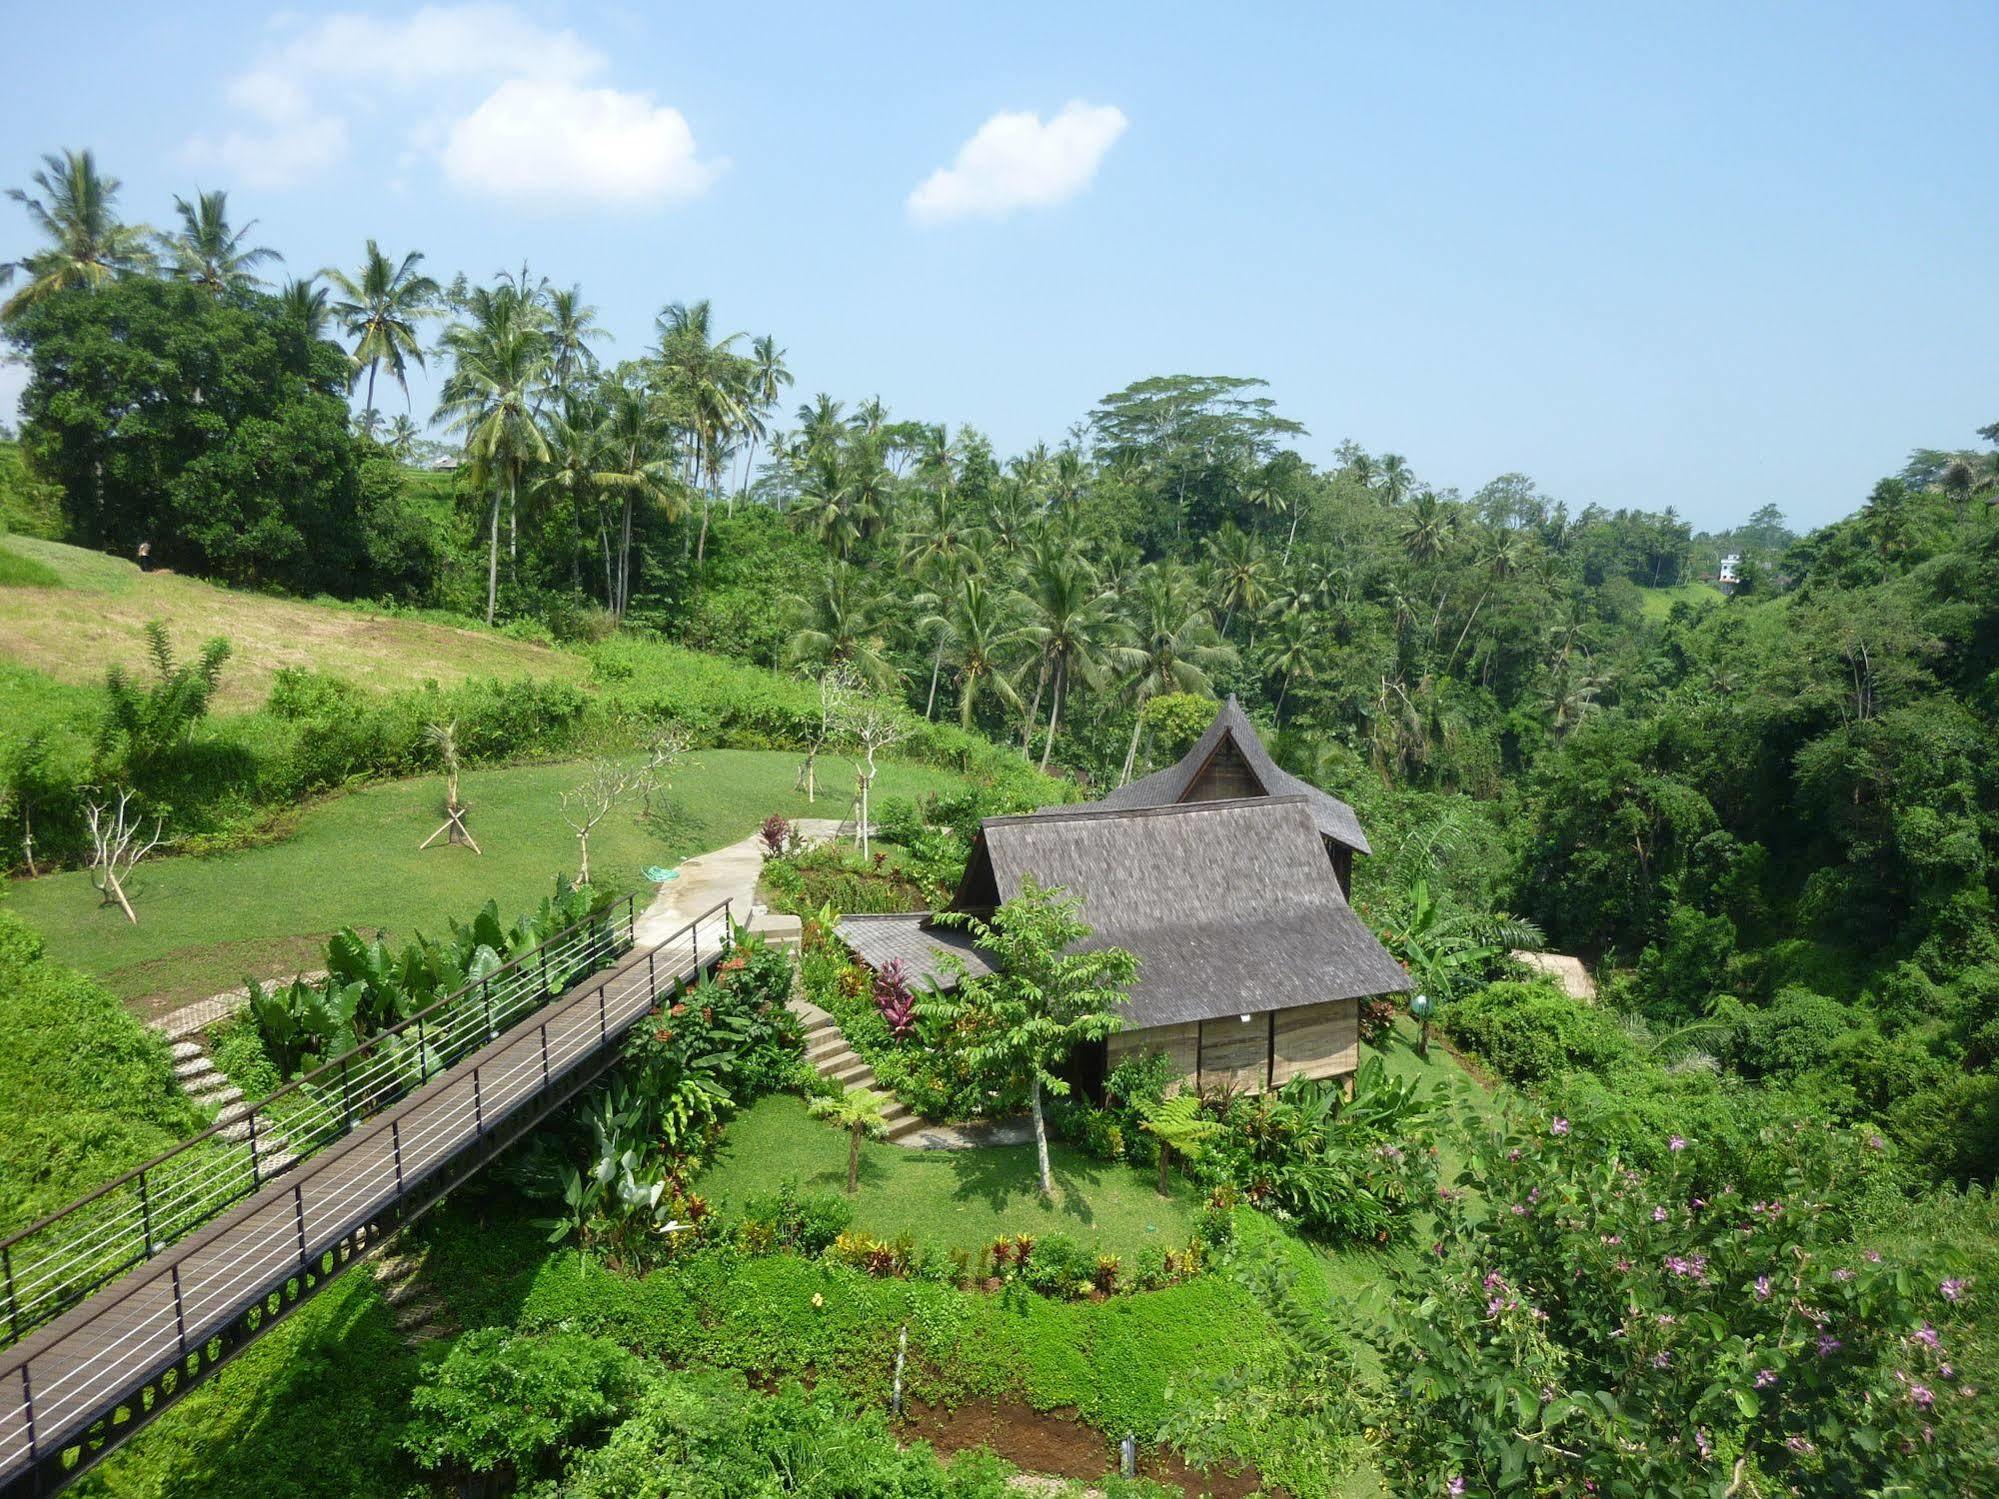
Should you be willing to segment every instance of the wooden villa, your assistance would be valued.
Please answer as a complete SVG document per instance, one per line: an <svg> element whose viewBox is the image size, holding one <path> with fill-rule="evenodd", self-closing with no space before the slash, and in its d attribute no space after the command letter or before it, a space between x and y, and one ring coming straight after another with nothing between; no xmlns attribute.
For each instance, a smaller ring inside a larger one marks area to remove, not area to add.
<svg viewBox="0 0 1999 1499"><path fill-rule="evenodd" d="M1081 897L1092 946L1121 946L1140 959L1124 1027L1097 1056L1079 1059L1079 1080L1087 1083L1134 1051L1162 1050L1189 1083L1261 1090L1297 1077L1345 1079L1357 1068L1359 999L1410 989L1409 979L1348 904L1353 854L1369 848L1350 806L1278 769L1233 698L1185 758L1099 801L984 821L950 909L987 916L1028 880ZM963 930L936 924L933 912L845 918L838 933L860 960L876 969L899 957L919 982L951 983L943 955L956 952L974 977L990 970Z"/></svg>

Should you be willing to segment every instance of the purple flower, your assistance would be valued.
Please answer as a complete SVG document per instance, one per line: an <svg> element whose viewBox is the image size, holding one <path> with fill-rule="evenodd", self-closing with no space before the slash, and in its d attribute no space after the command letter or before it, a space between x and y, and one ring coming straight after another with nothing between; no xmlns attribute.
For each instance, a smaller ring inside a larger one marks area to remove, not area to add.
<svg viewBox="0 0 1999 1499"><path fill-rule="evenodd" d="M1869 1137L1867 1144L1868 1148L1878 1151L1885 1150L1886 1146L1886 1141L1880 1134L1874 1134Z"/></svg>
<svg viewBox="0 0 1999 1499"><path fill-rule="evenodd" d="M1828 1333L1822 1333L1817 1340L1816 1347L1817 1354L1821 1358L1826 1358L1843 1346L1842 1342Z"/></svg>
<svg viewBox="0 0 1999 1499"><path fill-rule="evenodd" d="M1764 1301L1768 1299L1771 1293L1771 1281L1767 1275L1761 1275L1756 1278L1754 1295L1758 1301Z"/></svg>
<svg viewBox="0 0 1999 1499"><path fill-rule="evenodd" d="M1650 1361L1653 1368L1664 1369L1670 1366L1671 1359L1670 1351L1662 1350L1653 1355Z"/></svg>
<svg viewBox="0 0 1999 1499"><path fill-rule="evenodd" d="M1915 1340L1924 1344L1933 1350L1940 1349L1940 1336L1931 1324L1925 1323L1913 1336Z"/></svg>
<svg viewBox="0 0 1999 1499"><path fill-rule="evenodd" d="M1920 1383L1913 1383L1910 1388L1910 1399L1920 1407L1927 1409L1933 1404L1934 1398L1933 1392L1926 1386Z"/></svg>
<svg viewBox="0 0 1999 1499"><path fill-rule="evenodd" d="M1945 1299L1954 1303L1962 1299L1965 1288L1965 1282L1960 1279L1951 1278L1941 1282L1939 1289Z"/></svg>
<svg viewBox="0 0 1999 1499"><path fill-rule="evenodd" d="M1446 1493L1454 1498L1466 1494L1466 1480L1460 1476L1453 1476L1447 1483Z"/></svg>
<svg viewBox="0 0 1999 1499"><path fill-rule="evenodd" d="M1550 1127L1550 1134L1556 1136L1565 1136L1570 1133L1570 1123L1565 1117L1557 1116L1552 1119Z"/></svg>
<svg viewBox="0 0 1999 1499"><path fill-rule="evenodd" d="M1697 1428L1695 1434L1696 1445L1701 1457L1705 1459L1711 1456L1713 1449L1712 1444L1705 1429Z"/></svg>
<svg viewBox="0 0 1999 1499"><path fill-rule="evenodd" d="M1775 1370L1768 1368L1760 1368L1756 1374L1753 1381L1754 1389L1766 1389L1778 1383L1779 1377Z"/></svg>
<svg viewBox="0 0 1999 1499"><path fill-rule="evenodd" d="M1882 1257L1878 1250L1868 1249L1863 1252L1865 1258L1871 1263L1878 1264L1882 1262Z"/></svg>
<svg viewBox="0 0 1999 1499"><path fill-rule="evenodd" d="M1834 1271L1834 1278L1841 1283L1851 1281L1854 1277L1854 1272L1849 1268L1842 1267Z"/></svg>
<svg viewBox="0 0 1999 1499"><path fill-rule="evenodd" d="M1804 1437L1799 1435L1794 1435L1787 1438L1785 1445L1793 1452L1802 1455L1811 1453L1816 1450L1814 1444Z"/></svg>
<svg viewBox="0 0 1999 1499"><path fill-rule="evenodd" d="M1668 1146L1669 1150L1676 1153L1684 1150L1688 1144L1684 1137L1674 1134L1669 1137Z"/></svg>
<svg viewBox="0 0 1999 1499"><path fill-rule="evenodd" d="M1527 1210L1523 1205L1515 1203L1511 1206L1510 1211L1512 1215L1519 1216L1524 1216Z"/></svg>

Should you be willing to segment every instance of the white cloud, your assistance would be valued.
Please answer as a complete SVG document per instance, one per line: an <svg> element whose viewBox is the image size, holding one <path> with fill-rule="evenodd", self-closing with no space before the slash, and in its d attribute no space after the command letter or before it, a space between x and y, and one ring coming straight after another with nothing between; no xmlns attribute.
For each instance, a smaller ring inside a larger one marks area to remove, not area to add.
<svg viewBox="0 0 1999 1499"><path fill-rule="evenodd" d="M681 201L700 194L714 178L720 167L698 160L692 132L678 110L655 104L649 95L578 86L564 81L517 79L502 84L477 109L451 126L439 156L447 178L464 190L489 196L555 204L579 202L627 205Z"/></svg>
<svg viewBox="0 0 1999 1499"><path fill-rule="evenodd" d="M1093 106L1074 100L1045 123L1033 112L997 112L960 148L950 167L937 169L910 193L906 206L911 217L926 224L968 217L1002 218L1019 208L1048 206L1071 199L1090 183L1106 153L1128 126L1126 116L1115 106Z"/></svg>
<svg viewBox="0 0 1999 1499"><path fill-rule="evenodd" d="M568 30L543 27L506 4L475 3L424 7L403 18L341 13L323 17L270 48L228 86L225 97L246 119L234 129L191 137L185 152L193 160L216 163L247 183L272 187L304 181L340 161L347 153L350 120L359 115L393 115L403 122L409 157L438 164L449 181L464 191L491 196L630 207L683 200L705 190L721 166L700 161L685 118L647 93L622 91L594 82L610 65L607 56Z"/></svg>

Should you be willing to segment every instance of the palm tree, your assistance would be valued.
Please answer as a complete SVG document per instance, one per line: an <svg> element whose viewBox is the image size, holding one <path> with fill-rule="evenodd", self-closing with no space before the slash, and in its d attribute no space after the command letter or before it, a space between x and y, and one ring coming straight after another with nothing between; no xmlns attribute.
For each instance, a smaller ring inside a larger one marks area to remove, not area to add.
<svg viewBox="0 0 1999 1499"><path fill-rule="evenodd" d="M1407 460L1402 455L1391 452L1382 454L1379 460L1379 480L1381 492L1391 506L1399 504L1414 483L1414 477Z"/></svg>
<svg viewBox="0 0 1999 1499"><path fill-rule="evenodd" d="M1453 508L1429 490L1416 495L1402 528L1401 539L1405 549L1413 560L1419 563L1432 561L1441 556L1448 547L1456 529L1456 514Z"/></svg>
<svg viewBox="0 0 1999 1499"><path fill-rule="evenodd" d="M597 358L590 345L611 336L597 325L597 308L584 304L580 285L564 290L549 291L545 301L553 383L558 390L567 391L577 375L592 373L597 367Z"/></svg>
<svg viewBox="0 0 1999 1499"><path fill-rule="evenodd" d="M535 409L551 366L547 335L522 314L516 298L495 296L474 304L475 322L456 326L447 333L447 345L454 358L454 370L445 383L439 414L450 430L461 434L480 481L493 483L489 523L487 623L492 624L496 615L498 542L502 497L510 515L515 512L523 469L530 462L548 459L548 443L535 417ZM386 354L399 374L401 364Z"/></svg>
<svg viewBox="0 0 1999 1499"><path fill-rule="evenodd" d="M815 1097L808 1104L808 1113L848 1132L850 1145L846 1192L851 1196L857 1193L861 1142L864 1137L879 1138L887 1133L888 1125L883 1111L884 1101L881 1096L861 1087L849 1087L837 1098Z"/></svg>
<svg viewBox="0 0 1999 1499"><path fill-rule="evenodd" d="M392 264L373 239L368 239L359 277L351 277L337 267L321 270L342 297L331 309L356 345L349 356L357 383L362 369L368 373L364 406L373 407L376 376L384 361L408 400L407 365L412 359L420 369L425 363L417 324L432 313L441 290L433 280L417 271L424 257L419 251L408 252L399 264Z"/></svg>
<svg viewBox="0 0 1999 1499"><path fill-rule="evenodd" d="M290 279L285 282L278 295L281 314L303 326L309 338L315 341L323 338L330 316L328 292L317 283L316 275L301 279Z"/></svg>
<svg viewBox="0 0 1999 1499"><path fill-rule="evenodd" d="M258 221L253 220L236 230L229 224L226 209L227 193L218 190L197 195L193 202L177 196L174 202L183 227L178 233L159 236L160 249L168 255L173 273L216 297L265 285L250 269L265 262L282 262L282 256L273 249L243 243Z"/></svg>
<svg viewBox="0 0 1999 1499"><path fill-rule="evenodd" d="M117 218L114 205L121 185L118 179L99 175L92 151L44 155L44 166L30 179L43 196L31 197L25 189L9 189L6 197L23 205L34 227L48 239L47 246L16 261L0 263L0 286L9 285L17 273L26 275L28 283L0 306L0 321L11 321L29 306L65 289L96 289L121 276L146 271L151 265L150 231L142 225L126 225Z"/></svg>
<svg viewBox="0 0 1999 1499"><path fill-rule="evenodd" d="M415 445L421 430L408 414L400 414L395 417L388 430L386 445L391 454L401 461L408 462L414 455Z"/></svg>
<svg viewBox="0 0 1999 1499"><path fill-rule="evenodd" d="M621 497L615 565L605 538L607 607L621 619L629 605L633 524L636 510L641 504L658 507L670 522L683 519L687 513L686 492L674 475L672 438L668 425L644 391L622 384L613 386L600 432L603 467L591 476L596 485Z"/></svg>
<svg viewBox="0 0 1999 1499"><path fill-rule="evenodd" d="M803 403L796 409L795 418L799 426L801 439L806 448L811 449L837 442L844 433L842 416L843 404L822 391L809 403Z"/></svg>
<svg viewBox="0 0 1999 1499"><path fill-rule="evenodd" d="M601 507L593 503L599 496L598 472L602 457L601 429L608 416L604 404L586 389L561 392L553 407L541 417L549 447L548 462L538 466L529 484L533 497L547 502L550 511L566 507L575 520L568 548L572 588L582 592L581 552L588 527L588 514L596 512L606 578L606 607L615 610L611 586L610 553Z"/></svg>
<svg viewBox="0 0 1999 1499"><path fill-rule="evenodd" d="M1269 567L1261 541L1229 525L1208 539L1209 560L1223 612L1220 633L1226 637L1229 623L1238 610L1253 620L1268 600Z"/></svg>
<svg viewBox="0 0 1999 1499"><path fill-rule="evenodd" d="M973 725L977 701L982 689L990 685L1008 705L1020 707L1018 692L1006 675L1009 659L1023 642L1017 599L995 590L985 577L974 571L963 576L943 613L925 618L921 627L938 631L941 650L947 654L957 669L960 687L960 725L969 731Z"/></svg>
<svg viewBox="0 0 1999 1499"><path fill-rule="evenodd" d="M702 493L702 521L694 553L696 562L704 560L711 502L724 469L729 436L743 423L744 386L738 358L730 353L730 346L745 335L736 332L716 340L712 331L712 304L705 299L692 304L672 303L657 318L660 340L658 354L668 394L692 440L686 451L691 485Z"/></svg>
<svg viewBox="0 0 1999 1499"><path fill-rule="evenodd" d="M1307 618L1299 614L1283 619L1265 657L1265 669L1276 674L1283 683L1274 709L1280 717L1291 686L1301 677L1309 679L1313 673L1315 665L1314 633Z"/></svg>
<svg viewBox="0 0 1999 1499"><path fill-rule="evenodd" d="M852 514L853 494L841 453L836 448L815 447L807 456L799 487L798 502L792 513L797 524L811 530L822 545L830 549L836 559L844 559L860 536Z"/></svg>
<svg viewBox="0 0 1999 1499"><path fill-rule="evenodd" d="M1031 740L1043 686L1051 689L1051 712L1040 765L1045 772L1059 726L1061 712L1072 678L1079 678L1093 686L1101 680L1105 652L1121 632L1110 595L1101 589L1093 572L1080 556L1068 549L1049 549L1030 563L1023 587L1029 618L1026 633L1038 648L1039 676L1033 705L1028 717L1025 744Z"/></svg>
<svg viewBox="0 0 1999 1499"><path fill-rule="evenodd" d="M757 444L769 434L764 415L774 409L784 389L794 384L793 377L784 362L785 350L777 348L773 335L766 335L753 341L747 388L747 405L745 425L748 441L740 493L745 496L754 477L754 461Z"/></svg>
<svg viewBox="0 0 1999 1499"><path fill-rule="evenodd" d="M1152 696L1179 692L1213 696L1211 672L1234 664L1238 653L1221 639L1205 607L1197 602L1191 581L1177 564L1163 563L1148 567L1140 577L1131 615L1132 645L1113 647L1119 660L1134 672L1127 688L1134 702L1134 723L1119 784L1129 783L1134 769L1144 706Z"/></svg>
<svg viewBox="0 0 1999 1499"><path fill-rule="evenodd" d="M828 570L819 594L801 609L802 624L790 641L790 657L800 664L845 668L849 675L882 692L895 688L900 674L885 655L877 610L865 590L865 576L848 562L836 561Z"/></svg>

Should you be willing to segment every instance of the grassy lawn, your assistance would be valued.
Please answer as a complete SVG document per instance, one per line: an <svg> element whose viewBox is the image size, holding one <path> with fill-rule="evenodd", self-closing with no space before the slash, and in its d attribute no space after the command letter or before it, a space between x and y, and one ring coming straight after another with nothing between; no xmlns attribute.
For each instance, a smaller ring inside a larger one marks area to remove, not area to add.
<svg viewBox="0 0 1999 1499"><path fill-rule="evenodd" d="M442 781L426 778L369 787L307 809L291 837L272 845L219 856L167 858L142 865L130 885L140 924L130 925L116 908L103 909L84 872L73 871L12 885L9 907L44 934L51 957L92 974L118 995L153 1013L258 978L316 965L324 938L342 925L395 932L440 931L493 897L508 917L548 894L556 874L576 872L576 839L557 815L557 796L581 778L576 764L556 764L467 772L461 788L483 856L440 843L419 854L418 845L442 821ZM644 865L676 861L749 835L769 813L839 817L849 810L852 776L843 761L822 766L822 793L812 807L793 788L799 757L795 753L706 750L692 755L647 823L636 804L613 813L591 836L592 869L600 886L621 891L640 887ZM934 768L890 764L876 782L877 797L912 796L955 786L956 777Z"/></svg>
<svg viewBox="0 0 1999 1499"><path fill-rule="evenodd" d="M1648 620L1665 621L1675 603L1684 602L1694 606L1722 602L1726 597L1719 588L1705 582L1695 581L1668 588L1641 587L1643 613Z"/></svg>
<svg viewBox="0 0 1999 1499"><path fill-rule="evenodd" d="M208 637L226 636L234 650L215 704L222 713L262 706L279 667L311 667L373 689L415 688L430 680L447 687L472 678L548 677L582 681L590 670L584 657L450 624L227 589L165 572L141 573L133 562L61 543L10 534L4 546L13 559L0 569L0 658L35 667L66 683L97 685L114 660L134 669L144 667L144 624L163 619L176 648L188 656Z"/></svg>
<svg viewBox="0 0 1999 1499"><path fill-rule="evenodd" d="M868 1141L863 1146L855 1228L889 1240L906 1234L921 1242L975 1251L1003 1233L1062 1234L1126 1258L1147 1247L1181 1249L1191 1235L1200 1195L1177 1178L1172 1198L1159 1198L1153 1173L1090 1159L1060 1144L1050 1144L1058 1197L1051 1207L1039 1198L1032 1144L963 1151L924 1151ZM760 1101L730 1122L716 1161L699 1180L696 1188L725 1212L740 1212L747 1198L791 1180L806 1191L843 1191L848 1151L846 1135L809 1116L801 1099L778 1095Z"/></svg>

